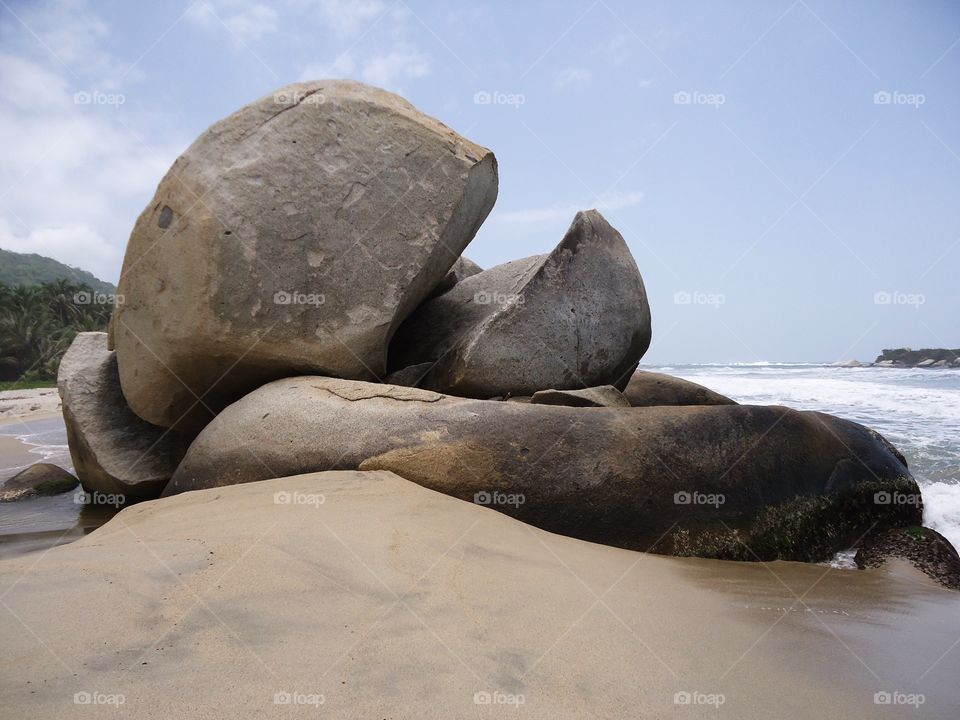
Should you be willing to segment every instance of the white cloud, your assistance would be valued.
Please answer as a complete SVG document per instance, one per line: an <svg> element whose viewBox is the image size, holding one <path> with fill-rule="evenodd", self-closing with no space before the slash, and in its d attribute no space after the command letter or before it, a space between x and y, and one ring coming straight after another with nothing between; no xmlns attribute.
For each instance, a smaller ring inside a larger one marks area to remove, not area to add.
<svg viewBox="0 0 960 720"><path fill-rule="evenodd" d="M124 75L135 76L136 71L103 49L103 44L110 39L111 29L98 17L90 13L84 0L47 0L16 8L20 20L15 20L8 14L2 19L10 21L10 28L17 31L60 72L64 73L74 82L92 83L96 87L104 91L113 89ZM9 51L10 40L4 39L5 49Z"/></svg>
<svg viewBox="0 0 960 720"><path fill-rule="evenodd" d="M390 5L380 0L294 0L301 5L319 9L331 33L331 45L342 45L343 51L332 60L308 63L300 74L300 79L345 78L360 80L402 94L404 82L428 76L432 71L431 56L410 40L410 26L413 16L412 11L401 2Z"/></svg>
<svg viewBox="0 0 960 720"><path fill-rule="evenodd" d="M124 88L117 79L128 67L91 42L110 36L101 21L78 5L55 2L33 5L28 21L34 32L52 42L76 32L72 48L67 40L58 41L56 53L65 61L82 45L89 53L67 68L27 32L9 23L0 28L4 33L4 51L0 56L0 204L0 247L19 252L36 252L85 269L106 280L116 281L132 222L153 193L157 183L186 143L174 136L157 141L158 133L150 131L161 118L156 114L140 115L127 104L76 104L75 92L136 93L136 88ZM96 74L121 67L117 76ZM124 82L129 83L133 77L128 72Z"/></svg>
<svg viewBox="0 0 960 720"><path fill-rule="evenodd" d="M365 29L383 12L385 5L379 0L321 0L320 8L329 26L340 36L352 36Z"/></svg>
<svg viewBox="0 0 960 720"><path fill-rule="evenodd" d="M93 228L86 224L80 223L51 227L45 227L29 230L24 227L19 235L5 218L0 217L0 248L21 253L33 253L54 258L68 265L90 271L99 278L115 279L109 271L119 263L118 247L110 243Z"/></svg>
<svg viewBox="0 0 960 720"><path fill-rule="evenodd" d="M429 59L417 48L413 46L401 46L385 54L376 55L364 61L361 76L363 80L374 85L393 89L399 81L407 79L414 79L426 76L430 73L430 66Z"/></svg>
<svg viewBox="0 0 960 720"><path fill-rule="evenodd" d="M584 68L567 68L559 73L554 80L554 86L558 89L564 89L570 87L583 87L589 83L592 76L590 71Z"/></svg>
<svg viewBox="0 0 960 720"><path fill-rule="evenodd" d="M0 100L4 106L13 106L26 110L47 107L60 103L68 96L66 81L60 75L24 58L2 52L0 60Z"/></svg>
<svg viewBox="0 0 960 720"><path fill-rule="evenodd" d="M359 59L352 54L343 54L328 64L312 64L305 67L300 76L301 81L328 78L340 78L359 79L370 84L388 89L396 92L401 90L402 81L419 78L429 75L431 71L430 59L417 47L407 44L401 44L390 51Z"/></svg>
<svg viewBox="0 0 960 720"><path fill-rule="evenodd" d="M595 199L592 203L523 210L497 213L491 216L491 220L506 223L526 223L537 222L542 223L563 220L572 220L576 212L593 207L602 212L630 207L638 205L643 200L643 193L639 191L614 194Z"/></svg>
<svg viewBox="0 0 960 720"><path fill-rule="evenodd" d="M332 63L326 64L315 63L307 66L302 72L300 76L300 81L305 81L325 79L353 79L356 69L356 64L353 58L348 54L343 54L335 59Z"/></svg>
<svg viewBox="0 0 960 720"><path fill-rule="evenodd" d="M277 13L270 7L258 3L250 4L236 0L207 0L191 6L186 13L186 18L198 26L208 30L227 29L237 41L245 44L255 42L265 36L277 31Z"/></svg>

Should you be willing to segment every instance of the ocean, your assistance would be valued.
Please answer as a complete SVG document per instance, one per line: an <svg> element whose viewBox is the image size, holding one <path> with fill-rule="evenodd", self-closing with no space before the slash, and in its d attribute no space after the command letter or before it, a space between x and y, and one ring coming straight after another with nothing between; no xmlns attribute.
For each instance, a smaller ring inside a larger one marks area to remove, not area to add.
<svg viewBox="0 0 960 720"><path fill-rule="evenodd" d="M691 380L746 404L776 404L803 410L819 410L858 422L878 430L904 454L924 496L924 523L947 537L955 546L960 547L960 369L837 368L819 364L752 363L648 366L641 367ZM99 519L84 517L71 494L52 499L40 499L0 505L0 541L13 534L41 532L54 533L81 524L87 532ZM48 418L0 426L0 437L17 438L29 445L29 454L0 455L0 478L7 478L30 463L45 461L72 468L61 418Z"/></svg>

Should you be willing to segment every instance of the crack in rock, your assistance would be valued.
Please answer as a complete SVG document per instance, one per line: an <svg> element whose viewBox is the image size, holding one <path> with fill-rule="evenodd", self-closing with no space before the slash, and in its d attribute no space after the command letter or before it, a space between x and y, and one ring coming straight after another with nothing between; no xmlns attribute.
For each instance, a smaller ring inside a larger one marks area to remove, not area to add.
<svg viewBox="0 0 960 720"><path fill-rule="evenodd" d="M324 390L340 398L351 402L378 398L389 399L402 402L418 402L433 403L442 399L443 395L410 388L395 388L391 390L370 390L365 388L343 389L339 392L329 388L318 385L313 385L317 389Z"/></svg>

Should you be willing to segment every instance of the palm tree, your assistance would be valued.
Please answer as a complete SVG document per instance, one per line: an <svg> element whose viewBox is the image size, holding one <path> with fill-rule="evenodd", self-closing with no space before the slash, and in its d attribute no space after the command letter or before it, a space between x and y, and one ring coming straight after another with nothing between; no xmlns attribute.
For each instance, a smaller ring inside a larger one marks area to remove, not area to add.
<svg viewBox="0 0 960 720"><path fill-rule="evenodd" d="M7 286L0 284L0 379L50 379L55 378L60 359L78 331L106 330L112 308L108 305L88 301L96 296L91 288L64 280L35 286Z"/></svg>

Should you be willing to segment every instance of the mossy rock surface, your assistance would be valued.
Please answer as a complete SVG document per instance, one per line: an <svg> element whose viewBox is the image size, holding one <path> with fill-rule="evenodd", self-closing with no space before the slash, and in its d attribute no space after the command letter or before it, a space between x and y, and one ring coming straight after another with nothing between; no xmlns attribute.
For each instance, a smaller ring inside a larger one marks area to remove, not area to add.
<svg viewBox="0 0 960 720"><path fill-rule="evenodd" d="M891 529L884 532L871 534L860 547L855 557L856 564L861 568L878 567L891 558L898 558L906 560L941 584L952 589L960 590L960 554L944 536L932 529L918 526Z"/></svg>
<svg viewBox="0 0 960 720"><path fill-rule="evenodd" d="M678 530L666 542L670 545L657 550L675 555L746 561L790 560L812 562L828 561L837 551L857 546L866 536L894 528L919 525L922 521L922 502L915 482L907 477L896 480L868 481L836 493L814 496L800 496L780 504L764 508L756 518L739 525L726 524L723 528L686 529Z"/></svg>
<svg viewBox="0 0 960 720"><path fill-rule="evenodd" d="M68 492L76 488L79 484L77 478L59 466L48 463L38 463L27 468L5 482L0 488L0 502L11 502L35 496L52 496Z"/></svg>

